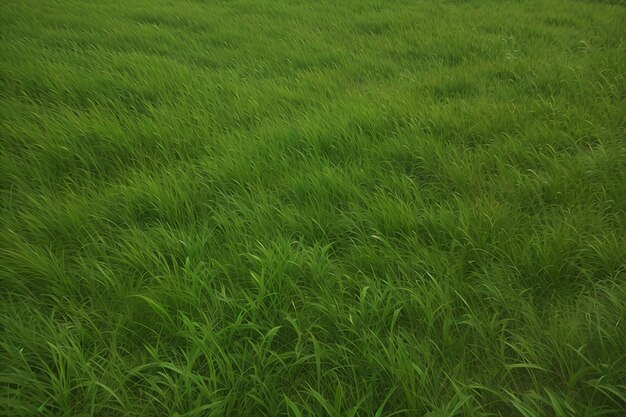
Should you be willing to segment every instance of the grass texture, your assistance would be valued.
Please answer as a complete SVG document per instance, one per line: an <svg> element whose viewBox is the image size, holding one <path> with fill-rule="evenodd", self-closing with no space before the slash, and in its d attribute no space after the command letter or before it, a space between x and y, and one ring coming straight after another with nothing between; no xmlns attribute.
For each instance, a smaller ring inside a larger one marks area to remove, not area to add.
<svg viewBox="0 0 626 417"><path fill-rule="evenodd" d="M0 4L0 383L2 416L376 416L620 416L626 410L626 43L626 9L622 1L526 0L515 1L239 0L223 1L131 0L3 0Z"/></svg>

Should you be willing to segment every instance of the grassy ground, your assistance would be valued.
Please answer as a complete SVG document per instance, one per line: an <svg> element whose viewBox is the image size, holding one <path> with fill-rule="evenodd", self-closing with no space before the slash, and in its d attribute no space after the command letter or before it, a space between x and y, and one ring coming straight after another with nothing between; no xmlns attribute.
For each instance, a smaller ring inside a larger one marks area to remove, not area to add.
<svg viewBox="0 0 626 417"><path fill-rule="evenodd" d="M9 416L573 416L626 415L626 225L626 104L626 10L622 1L337 1L5 0L0 5L0 329L1 414Z"/></svg>

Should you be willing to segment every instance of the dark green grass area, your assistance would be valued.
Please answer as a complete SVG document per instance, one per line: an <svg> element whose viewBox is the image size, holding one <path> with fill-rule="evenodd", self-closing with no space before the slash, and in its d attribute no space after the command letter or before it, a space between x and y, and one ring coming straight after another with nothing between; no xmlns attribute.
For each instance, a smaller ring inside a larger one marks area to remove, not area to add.
<svg viewBox="0 0 626 417"><path fill-rule="evenodd" d="M626 10L622 1L434 1L347 1L3 0L0 4L0 410L2 416L376 416L625 416L626 410Z"/></svg>

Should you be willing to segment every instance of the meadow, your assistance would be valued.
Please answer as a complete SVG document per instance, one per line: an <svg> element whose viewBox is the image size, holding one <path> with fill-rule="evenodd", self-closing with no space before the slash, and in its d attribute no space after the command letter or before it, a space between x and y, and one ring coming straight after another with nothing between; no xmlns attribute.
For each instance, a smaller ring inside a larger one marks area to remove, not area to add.
<svg viewBox="0 0 626 417"><path fill-rule="evenodd" d="M271 0L2 0L0 9L0 413L4 416L223 416L348 417L625 416L626 407L626 9L624 1L530 0Z"/></svg>

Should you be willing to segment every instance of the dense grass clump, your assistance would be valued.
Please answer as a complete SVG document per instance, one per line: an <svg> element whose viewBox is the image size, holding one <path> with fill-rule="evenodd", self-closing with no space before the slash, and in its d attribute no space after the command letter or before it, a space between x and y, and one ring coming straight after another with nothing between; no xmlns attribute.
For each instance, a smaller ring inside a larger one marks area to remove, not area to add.
<svg viewBox="0 0 626 417"><path fill-rule="evenodd" d="M626 9L622 1L490 0L464 1L113 0L92 2L75 0L5 1L0 2L0 352L1 415L10 416L556 416L626 416L626 102Z"/></svg>

